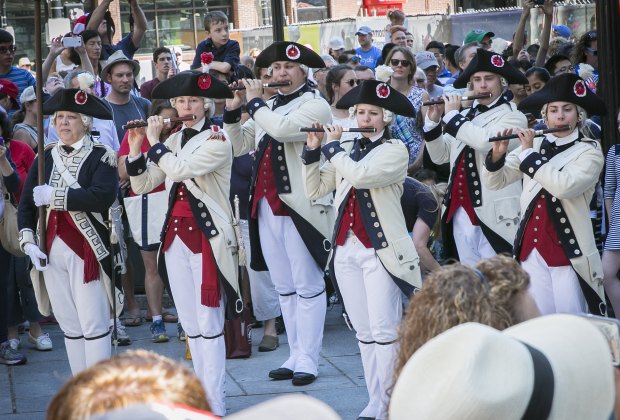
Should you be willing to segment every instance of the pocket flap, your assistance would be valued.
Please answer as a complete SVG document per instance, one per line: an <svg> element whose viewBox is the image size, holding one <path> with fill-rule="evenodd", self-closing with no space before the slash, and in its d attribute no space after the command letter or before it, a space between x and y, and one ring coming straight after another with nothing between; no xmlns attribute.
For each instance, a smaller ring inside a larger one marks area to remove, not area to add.
<svg viewBox="0 0 620 420"><path fill-rule="evenodd" d="M402 264L413 261L418 259L418 255L415 249L412 239L408 236L391 243L392 248L396 258L399 263Z"/></svg>
<svg viewBox="0 0 620 420"><path fill-rule="evenodd" d="M518 223L521 216L520 205L519 197L515 196L494 200L494 207L496 223L501 223L505 222L509 220L515 223Z"/></svg>

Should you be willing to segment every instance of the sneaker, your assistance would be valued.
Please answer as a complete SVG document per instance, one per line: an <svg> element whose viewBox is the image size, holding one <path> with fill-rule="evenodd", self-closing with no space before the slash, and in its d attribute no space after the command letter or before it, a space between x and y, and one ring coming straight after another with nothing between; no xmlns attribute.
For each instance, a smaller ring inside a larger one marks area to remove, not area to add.
<svg viewBox="0 0 620 420"><path fill-rule="evenodd" d="M48 333L44 333L40 336L36 338L29 333L28 338L29 343L34 344L38 351L49 351L53 349L53 345Z"/></svg>
<svg viewBox="0 0 620 420"><path fill-rule="evenodd" d="M0 344L0 364L11 365L19 365L27 363L27 358L22 354L12 349L8 341Z"/></svg>
<svg viewBox="0 0 620 420"><path fill-rule="evenodd" d="M125 326L123 325L119 322L117 322L116 335L117 343L115 343L119 346L127 346L131 344L131 339L127 332L126 331ZM112 334L113 345L114 343L114 334Z"/></svg>
<svg viewBox="0 0 620 420"><path fill-rule="evenodd" d="M177 336L180 341L186 341L186 334L183 328L181 323L177 323Z"/></svg>
<svg viewBox="0 0 620 420"><path fill-rule="evenodd" d="M151 323L150 327L150 331L152 335L151 339L153 343L159 343L168 342L169 338L166 334L165 324L164 324L163 320L158 320Z"/></svg>
<svg viewBox="0 0 620 420"><path fill-rule="evenodd" d="M8 342L11 348L15 351L16 351L19 349L20 343L20 339L18 338L12 338L14 339L9 339Z"/></svg>

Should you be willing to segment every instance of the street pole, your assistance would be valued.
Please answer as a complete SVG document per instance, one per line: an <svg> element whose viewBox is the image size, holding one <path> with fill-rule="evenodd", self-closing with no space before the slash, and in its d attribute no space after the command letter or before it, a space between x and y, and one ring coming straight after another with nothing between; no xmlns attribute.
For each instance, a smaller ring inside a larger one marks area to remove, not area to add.
<svg viewBox="0 0 620 420"><path fill-rule="evenodd" d="M46 183L45 176L44 132L43 129L43 94L42 89L43 85L42 72L42 41L41 0L35 0L34 5L35 33L35 53L36 73L36 95L37 99L36 103L37 109L37 142L38 164L38 185L42 185ZM43 253L47 254L46 243L46 207L41 205L38 209L39 221L39 247ZM40 271L38 275L43 275Z"/></svg>
<svg viewBox="0 0 620 420"><path fill-rule="evenodd" d="M284 15L284 9L283 5L285 0L271 0L272 12L272 25L273 41L284 41L284 28L285 24Z"/></svg>
<svg viewBox="0 0 620 420"><path fill-rule="evenodd" d="M597 92L603 99L607 107L607 115L602 118L603 149L604 153L613 145L618 143L618 130L616 120L620 104L620 75L617 70L620 65L620 29L618 25L620 18L620 2L616 1L603 0L596 2L597 42L597 49L603 53L598 55L599 61L599 88Z"/></svg>
<svg viewBox="0 0 620 420"><path fill-rule="evenodd" d="M59 0L49 0L49 5L51 18L62 18L63 16L63 9L62 2Z"/></svg>

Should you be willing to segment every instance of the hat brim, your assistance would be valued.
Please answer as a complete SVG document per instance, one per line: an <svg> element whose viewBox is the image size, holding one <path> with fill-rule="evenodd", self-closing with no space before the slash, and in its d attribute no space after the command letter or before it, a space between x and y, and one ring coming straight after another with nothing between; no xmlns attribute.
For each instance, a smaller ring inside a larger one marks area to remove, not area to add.
<svg viewBox="0 0 620 420"><path fill-rule="evenodd" d="M140 65L137 61L129 59L122 59L120 60L116 60L108 63L101 69L100 76L102 80L106 81L107 76L110 70L114 65L123 63L132 66L134 78L138 76L140 69Z"/></svg>
<svg viewBox="0 0 620 420"><path fill-rule="evenodd" d="M390 87L390 92L389 96L385 98L381 98L377 96L377 87L385 83L375 80L366 80L348 92L336 103L336 108L341 109L347 109L359 104L368 104L381 107L390 111L398 115L414 118L416 115L415 109L407 97L402 94L395 89Z"/></svg>
<svg viewBox="0 0 620 420"><path fill-rule="evenodd" d="M78 89L61 89L43 103L43 115L51 115L59 111L65 111L77 113L104 120L113 120L113 115L111 107L105 102L97 97L93 94L88 94ZM81 91L83 95L87 95L84 103L76 104L76 95Z"/></svg>
<svg viewBox="0 0 620 420"><path fill-rule="evenodd" d="M203 73L199 71L185 71L176 75L157 84L150 95L154 99L169 99L184 96L204 97L217 99L230 98L234 97L232 90L222 82L208 74Z"/></svg>
<svg viewBox="0 0 620 420"><path fill-rule="evenodd" d="M552 410L549 419L557 419L580 418L584 419L607 418L612 411L615 398L615 387L612 363L609 346L601 332L588 321L577 316L565 314L558 314L536 318L505 329L503 333L530 345L543 353L548 359L553 369L555 386Z"/></svg>
<svg viewBox="0 0 620 420"><path fill-rule="evenodd" d="M300 44L293 42L279 41L273 43L262 51L256 58L255 62L255 66L262 68L269 68L274 62L283 61L287 61L305 65L310 68L325 68L325 63L321 57L314 51ZM299 53L298 58L293 59L288 56L286 50L291 45L298 49Z"/></svg>

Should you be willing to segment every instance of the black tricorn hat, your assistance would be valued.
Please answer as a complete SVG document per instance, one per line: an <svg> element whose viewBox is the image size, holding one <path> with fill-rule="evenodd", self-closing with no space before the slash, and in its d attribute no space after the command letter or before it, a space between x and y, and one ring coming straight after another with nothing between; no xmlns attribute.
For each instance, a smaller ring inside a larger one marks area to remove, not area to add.
<svg viewBox="0 0 620 420"><path fill-rule="evenodd" d="M153 90L151 95L153 99L168 99L183 96L189 96L215 98L233 98L233 93L228 86L207 73L203 73L199 71L184 71L166 80L159 83Z"/></svg>
<svg viewBox="0 0 620 420"><path fill-rule="evenodd" d="M358 104L368 104L378 106L393 112L398 115L409 117L415 117L416 113L414 107L407 97L385 83L377 80L364 80L361 85L357 86L348 92L340 99L336 105L337 109L347 109Z"/></svg>
<svg viewBox="0 0 620 420"><path fill-rule="evenodd" d="M279 61L289 61L305 65L310 68L325 68L325 63L321 57L314 51L298 43L287 41L279 41L273 43L265 49L256 57L255 66L263 68L268 68L273 63Z"/></svg>
<svg viewBox="0 0 620 420"><path fill-rule="evenodd" d="M467 67L454 82L453 86L456 88L465 88L470 80L474 73L483 71L497 74L506 79L509 84L528 84L528 79L517 69L509 63L499 54L479 48L475 56Z"/></svg>
<svg viewBox="0 0 620 420"><path fill-rule="evenodd" d="M605 104L601 98L587 88L586 84L580 77L573 73L567 73L551 78L542 89L522 100L518 105L518 109L541 109L543 105L553 102L569 102L577 105L585 109L588 114L593 115L605 115L607 110Z"/></svg>
<svg viewBox="0 0 620 420"><path fill-rule="evenodd" d="M66 111L78 113L100 119L105 120L113 120L113 115L111 107L105 102L92 94L88 94L80 89L61 89L43 103L43 113L46 115L51 115L58 111Z"/></svg>

